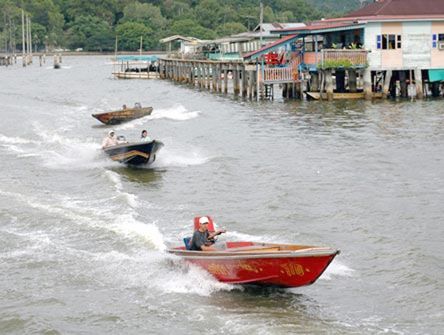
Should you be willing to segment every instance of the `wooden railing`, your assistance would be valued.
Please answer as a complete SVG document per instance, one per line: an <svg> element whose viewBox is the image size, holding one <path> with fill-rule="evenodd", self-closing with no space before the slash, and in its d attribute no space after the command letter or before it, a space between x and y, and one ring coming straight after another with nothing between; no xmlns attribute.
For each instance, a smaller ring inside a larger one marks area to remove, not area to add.
<svg viewBox="0 0 444 335"><path fill-rule="evenodd" d="M322 49L321 52L321 56L320 65L323 66L329 62L338 62L345 61L355 67L361 67L367 65L367 56L368 50L354 49Z"/></svg>
<svg viewBox="0 0 444 335"><path fill-rule="evenodd" d="M279 82L289 82L298 80L298 66L300 62L299 58L295 59L285 67L265 67L264 72L264 82L268 83Z"/></svg>

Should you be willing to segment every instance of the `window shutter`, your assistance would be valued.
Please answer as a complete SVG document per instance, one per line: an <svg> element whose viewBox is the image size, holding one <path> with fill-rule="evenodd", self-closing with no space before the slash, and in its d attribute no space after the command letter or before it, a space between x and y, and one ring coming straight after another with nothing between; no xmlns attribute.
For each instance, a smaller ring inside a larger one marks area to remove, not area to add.
<svg viewBox="0 0 444 335"><path fill-rule="evenodd" d="M377 35L377 41L376 45L377 49L381 49L381 35Z"/></svg>

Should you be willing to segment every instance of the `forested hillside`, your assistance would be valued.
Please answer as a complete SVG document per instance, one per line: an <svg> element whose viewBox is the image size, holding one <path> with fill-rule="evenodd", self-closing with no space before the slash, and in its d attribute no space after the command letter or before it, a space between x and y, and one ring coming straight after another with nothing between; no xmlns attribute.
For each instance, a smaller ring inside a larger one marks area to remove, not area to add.
<svg viewBox="0 0 444 335"><path fill-rule="evenodd" d="M62 47L72 49L81 48L85 50L98 51L114 49L115 36L118 36L119 49L134 50L139 48L140 35L144 37L144 49L159 49L159 39L175 34L179 34L204 39L211 39L245 31L253 28L259 23L259 0L138 0L26 0L0 0L1 15L0 20L0 50L10 49L21 44L21 7L29 15L32 21L33 45L38 49L49 47ZM347 7L353 10L359 0L263 0L264 8L264 22L298 22L328 17L344 11ZM335 4L334 11L327 4ZM343 3L342 8L338 3Z"/></svg>
<svg viewBox="0 0 444 335"><path fill-rule="evenodd" d="M373 0L311 0L310 3L320 11L323 13L331 13L331 15L339 15L345 12L351 11L360 8L364 4L369 2Z"/></svg>

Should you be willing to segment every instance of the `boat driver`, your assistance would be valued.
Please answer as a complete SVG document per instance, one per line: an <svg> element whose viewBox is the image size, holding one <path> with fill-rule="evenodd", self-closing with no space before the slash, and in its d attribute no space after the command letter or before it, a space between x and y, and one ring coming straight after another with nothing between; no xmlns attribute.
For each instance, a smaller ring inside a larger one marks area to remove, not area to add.
<svg viewBox="0 0 444 335"><path fill-rule="evenodd" d="M141 137L141 141L146 142L150 142L152 141L150 137L149 138L147 130L142 130Z"/></svg>
<svg viewBox="0 0 444 335"><path fill-rule="evenodd" d="M204 216L199 219L199 229L195 231L191 240L190 245L190 250L199 251L213 251L217 250L211 245L215 243L214 237L221 234L227 232L224 230L220 230L210 233L208 230L208 225L209 221L208 217Z"/></svg>
<svg viewBox="0 0 444 335"><path fill-rule="evenodd" d="M102 143L102 147L103 149L111 146L117 145L118 143L117 136L116 138L114 130L110 130L108 134L104 139Z"/></svg>

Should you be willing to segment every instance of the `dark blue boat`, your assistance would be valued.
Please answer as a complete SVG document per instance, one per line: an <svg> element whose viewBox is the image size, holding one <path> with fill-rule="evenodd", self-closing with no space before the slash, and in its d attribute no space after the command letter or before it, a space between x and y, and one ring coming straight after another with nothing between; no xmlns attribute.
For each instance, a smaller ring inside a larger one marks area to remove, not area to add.
<svg viewBox="0 0 444 335"><path fill-rule="evenodd" d="M112 160L117 161L124 164L133 165L137 165L150 164L154 162L156 158L156 154L160 149L163 145L163 143L154 139L153 141L149 142L125 143L105 148L104 152L109 155Z"/></svg>

